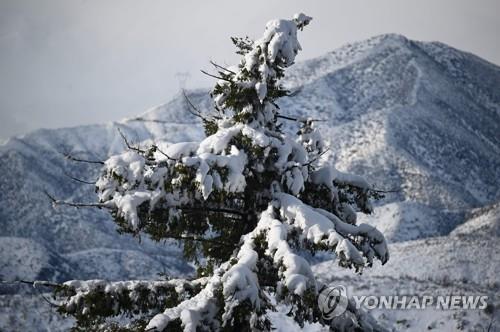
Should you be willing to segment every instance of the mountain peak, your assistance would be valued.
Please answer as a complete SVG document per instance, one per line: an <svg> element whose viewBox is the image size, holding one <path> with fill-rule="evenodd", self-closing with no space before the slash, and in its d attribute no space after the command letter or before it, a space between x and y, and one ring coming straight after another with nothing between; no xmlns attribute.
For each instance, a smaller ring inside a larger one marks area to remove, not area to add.
<svg viewBox="0 0 500 332"><path fill-rule="evenodd" d="M498 232L498 220L490 216L498 214L498 204L492 209L477 212L463 228L465 211L499 202L500 193L500 68L472 55L439 43L416 42L396 34L386 34L344 46L323 56L295 64L288 72L284 84L297 94L280 100L280 111L285 115L320 119L321 132L331 149L324 159L341 170L363 175L377 189L398 190L376 206L377 220L386 221L385 228L391 231L395 241L415 239L406 256L400 255L402 264L425 256L430 258L421 264L450 264L446 258L460 255L453 263L457 271L467 270L470 265L462 269L464 249L452 247L444 255L423 255L413 247L428 248L421 240L427 237L462 246L466 241L448 240L449 234L463 235L482 230ZM167 245L158 246L145 239L140 245L132 239L117 234L109 216L98 210L52 209L44 190L59 198L82 202L96 201L94 187L75 182L71 177L94 182L100 171L100 165L73 162L64 158L63 152L86 160L105 160L109 155L121 152L126 148L118 132L118 126L134 145L143 147L152 142L166 144L201 140L204 136L200 121L187 110L191 107L182 93L170 101L135 117L107 124L37 131L8 141L0 147L0 222L3 232L0 238L0 248L11 248L13 242L23 244L26 250L11 251L4 259L16 258L17 265L3 264L0 275L26 278L41 275L58 280L62 278L108 278L112 279L153 278L167 266L171 275L189 273L190 268L181 258L179 248ZM189 100L202 112L212 110L212 102L206 89L188 91ZM489 256L483 247L498 251L497 237L481 246L480 257ZM498 276L497 265L484 263L491 275ZM284 122L283 130L297 130L297 122ZM99 266L99 271L89 271L86 266ZM392 247L393 257L398 257L398 247ZM12 237L29 239L21 243Z"/></svg>
<svg viewBox="0 0 500 332"><path fill-rule="evenodd" d="M281 112L285 115L326 119L320 125L332 152L327 158L341 170L362 174L381 189L402 189L399 193L389 197L387 202L409 200L431 209L460 209L478 207L496 202L500 196L500 119L497 113L500 103L500 93L493 89L500 85L500 70L468 54L431 43L414 42L398 34L385 34L347 45L323 56L294 65L287 74L285 84L298 94L280 101ZM110 124L38 131L5 143L0 150L0 185L21 194L15 199L8 195L0 196L0 220L6 225L5 236L19 236L20 226L25 237L42 235L41 243L56 251L88 250L73 243L70 237L59 234L51 225L62 217L49 211L50 206L43 194L42 187L57 196L85 201L95 200L91 187L80 188L63 174L87 180L96 179L99 169L90 165L75 164L64 159L62 153L69 153L84 159L101 160L126 149L117 131L119 126L132 143L143 145L164 141L169 143L201 140L204 135L199 119L189 112L190 106L181 92L175 98L136 117ZM79 220L94 219L87 227L102 238L114 238L114 231L95 224L106 220L106 216L80 212L74 216ZM188 91L188 98L202 113L212 110L212 102L206 89ZM46 211L47 218L37 219L40 214L20 215L26 209L33 211ZM295 123L285 123L284 130L296 130ZM18 219L26 222L19 226ZM52 239L62 237L57 243Z"/></svg>
<svg viewBox="0 0 500 332"><path fill-rule="evenodd" d="M408 38L403 35L395 33L387 33L383 34L377 35L368 39L364 41L361 41L361 43L366 42L370 43L370 41L378 43L378 44L391 43L407 44L411 42Z"/></svg>

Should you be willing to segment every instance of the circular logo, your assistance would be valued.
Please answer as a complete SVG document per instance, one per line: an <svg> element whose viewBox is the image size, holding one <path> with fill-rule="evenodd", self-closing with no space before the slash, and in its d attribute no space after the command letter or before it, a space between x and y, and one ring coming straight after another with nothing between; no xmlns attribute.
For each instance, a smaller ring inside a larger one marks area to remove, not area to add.
<svg viewBox="0 0 500 332"><path fill-rule="evenodd" d="M343 286L327 286L322 289L318 296L318 306L325 320L330 320L344 313L346 310L348 303L346 288Z"/></svg>

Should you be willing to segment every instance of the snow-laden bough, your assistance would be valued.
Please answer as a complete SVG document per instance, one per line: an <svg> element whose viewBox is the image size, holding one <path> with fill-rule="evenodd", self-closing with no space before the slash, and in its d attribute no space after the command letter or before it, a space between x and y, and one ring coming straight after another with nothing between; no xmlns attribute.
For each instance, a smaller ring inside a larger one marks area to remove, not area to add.
<svg viewBox="0 0 500 332"><path fill-rule="evenodd" d="M160 331L180 329L188 331L248 328L269 331L278 306L284 306L300 327L307 322L339 327L349 319L351 326L379 329L376 323L350 305L346 316L330 322L324 321L318 310L316 298L321 286L316 280L305 253L328 251L334 254L340 266L360 272L378 259L383 264L390 258L384 236L372 226L357 223L357 212L372 213L370 198L377 196L366 181L361 177L341 172L321 160L326 149L314 119L296 119L299 126L297 137L288 136L281 130L280 113L276 100L289 94L279 83L301 47L297 39L297 31L310 23L311 17L298 13L292 20L273 20L268 23L263 36L259 40L233 39L243 58L239 65L226 68L216 64L218 80L212 92L215 115L202 117L207 137L200 142L169 144L162 142L145 150L133 149L107 159L96 186L101 206L110 210L120 231L136 235L145 234L155 240L174 239L182 241L186 258L193 260L198 266L198 279L107 283L103 281L68 282L59 291L65 299L60 307L62 312L75 316L80 326L114 326L122 321L109 322L109 318L125 314L129 315L124 328Z"/></svg>

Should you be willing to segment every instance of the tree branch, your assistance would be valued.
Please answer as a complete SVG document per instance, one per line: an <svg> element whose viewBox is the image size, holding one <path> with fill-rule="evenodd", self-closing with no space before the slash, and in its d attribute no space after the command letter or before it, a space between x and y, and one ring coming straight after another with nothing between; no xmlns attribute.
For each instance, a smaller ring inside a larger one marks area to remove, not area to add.
<svg viewBox="0 0 500 332"><path fill-rule="evenodd" d="M243 212L236 210L221 208L200 207L179 207L177 208L181 210L185 210L190 211L188 210L197 211L205 211L223 213L234 214L242 216L246 216L248 214L245 212Z"/></svg>
<svg viewBox="0 0 500 332"><path fill-rule="evenodd" d="M220 241L219 241L215 239L199 238L194 236L187 236L179 235L167 234L166 237L169 238L177 240L188 240L192 241L203 242L212 243L229 247L234 247L237 245L235 244L228 243Z"/></svg>
<svg viewBox="0 0 500 332"><path fill-rule="evenodd" d="M370 190L375 192L384 193L389 193L402 192L402 189L398 189L386 190L382 190L371 188Z"/></svg>
<svg viewBox="0 0 500 332"><path fill-rule="evenodd" d="M331 149L329 147L327 148L315 157L315 158L308 162L302 165L303 166L308 166L312 164L312 163L316 161L323 155Z"/></svg>
<svg viewBox="0 0 500 332"><path fill-rule="evenodd" d="M233 82L231 80L217 76L209 73L203 70L199 70L206 75L217 79L222 80L229 82Z"/></svg>
<svg viewBox="0 0 500 332"><path fill-rule="evenodd" d="M101 209L106 207L107 206L103 203L78 203L65 201L59 200L55 198L46 191L44 189L44 194L49 198L54 206L57 205L64 205L78 208L87 207L92 207Z"/></svg>
<svg viewBox="0 0 500 332"><path fill-rule="evenodd" d="M219 65L213 61L210 61L211 64L215 67L223 70L233 74L236 75L236 73L234 71L230 70L227 68L220 65Z"/></svg>
<svg viewBox="0 0 500 332"><path fill-rule="evenodd" d="M136 147L130 145L126 137L123 133L119 127L117 127L117 129L121 137L124 141L128 149L131 150L135 151L142 154L146 154L146 151Z"/></svg>
<svg viewBox="0 0 500 332"><path fill-rule="evenodd" d="M26 284L31 285L48 304L54 307L60 307L60 305L54 303L47 298L36 286L40 285L48 287L58 287L62 286L61 284L49 282L47 281L31 281L23 280L5 281L1 280L0 283L3 284Z"/></svg>
<svg viewBox="0 0 500 332"><path fill-rule="evenodd" d="M182 89L182 91L183 95L186 100L188 104L194 111L192 111L188 109L188 112L192 114L197 117L202 118L200 119L206 120L201 114L201 113L194 105L190 100L187 95L184 89Z"/></svg>
<svg viewBox="0 0 500 332"><path fill-rule="evenodd" d="M496 316L492 315L491 318L490 322L487 329L487 332L490 332L492 327L492 322L493 324L494 318Z"/></svg>
<svg viewBox="0 0 500 332"><path fill-rule="evenodd" d="M171 157L161 150L159 148L157 145L153 145L152 147L161 154L165 156L168 159L172 161L177 161L179 160Z"/></svg>
<svg viewBox="0 0 500 332"><path fill-rule="evenodd" d="M187 95L184 89L182 89L182 93L188 104L193 110L194 111L189 110L189 107L187 111L197 117L201 118L203 121L207 121L207 122L211 121L211 119L204 116L203 115L201 111L193 104ZM214 115L209 114L210 117L214 119L221 119L221 117Z"/></svg>
<svg viewBox="0 0 500 332"><path fill-rule="evenodd" d="M61 286L61 284L49 282L50 281L36 281L18 280L8 281L0 280L0 283L3 284L27 284L31 285L35 287L38 285L46 286L51 287L57 287Z"/></svg>
<svg viewBox="0 0 500 332"><path fill-rule="evenodd" d="M141 117L137 117L129 120L129 121L133 121L150 122L166 124L170 123L171 122L155 119L145 119Z"/></svg>
<svg viewBox="0 0 500 332"><path fill-rule="evenodd" d="M301 87L297 89L296 90L289 93L286 97L294 97L300 93L302 92L303 88Z"/></svg>
<svg viewBox="0 0 500 332"><path fill-rule="evenodd" d="M87 163L98 164L104 165L105 163L103 161L89 160L82 159L71 156L72 155L62 153L65 158L72 161L81 162Z"/></svg>
<svg viewBox="0 0 500 332"><path fill-rule="evenodd" d="M281 115L282 114L277 114L275 115L277 116L275 117L297 122L302 122L304 123L308 121L315 122L325 122L328 120L320 119L305 119L295 118L287 116Z"/></svg>
<svg viewBox="0 0 500 332"><path fill-rule="evenodd" d="M79 179L70 175L66 172L63 172L64 175L73 180L84 184L88 184L95 185L97 181L94 181L92 182Z"/></svg>

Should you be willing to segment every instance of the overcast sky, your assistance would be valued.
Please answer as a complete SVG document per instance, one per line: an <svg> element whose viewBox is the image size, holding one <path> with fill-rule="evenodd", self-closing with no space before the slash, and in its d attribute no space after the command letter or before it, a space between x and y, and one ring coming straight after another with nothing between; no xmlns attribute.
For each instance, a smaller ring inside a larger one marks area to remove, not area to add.
<svg viewBox="0 0 500 332"><path fill-rule="evenodd" d="M405 1L399 0L287 1L251 0L204 1L114 0L0 0L0 139L41 127L50 128L111 121L138 114L151 107L166 102L178 91L181 84L190 89L213 84L198 69L209 68L208 61L212 59L221 63L230 64L237 61L229 36L242 36L259 37L268 19L289 18L296 12L302 11L315 19L299 37L304 50L298 57L298 61L321 55L346 43L385 33L400 33L412 39L431 41L438 40L460 49L474 53L496 64L500 64L500 0L421 0Z"/></svg>

